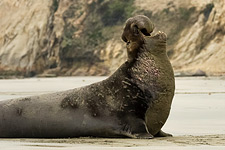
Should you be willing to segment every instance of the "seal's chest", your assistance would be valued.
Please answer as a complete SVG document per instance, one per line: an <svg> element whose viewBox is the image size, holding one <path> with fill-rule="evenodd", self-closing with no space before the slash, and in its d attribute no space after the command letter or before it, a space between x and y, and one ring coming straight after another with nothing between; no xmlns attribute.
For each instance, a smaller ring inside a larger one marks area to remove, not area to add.
<svg viewBox="0 0 225 150"><path fill-rule="evenodd" d="M165 75L167 74L160 75L159 73L159 77L157 79L153 80L149 83L149 88L152 94L152 98L149 104L149 108L147 110L145 114L145 121L149 132L153 135L157 134L163 126L165 123L169 115L170 110L175 88L174 78L170 78L174 76L172 75Z"/></svg>

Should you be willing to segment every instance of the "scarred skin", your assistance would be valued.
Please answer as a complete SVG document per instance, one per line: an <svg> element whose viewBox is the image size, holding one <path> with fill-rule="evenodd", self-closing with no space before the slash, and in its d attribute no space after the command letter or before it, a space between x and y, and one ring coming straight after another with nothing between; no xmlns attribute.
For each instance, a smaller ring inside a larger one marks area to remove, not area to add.
<svg viewBox="0 0 225 150"><path fill-rule="evenodd" d="M9 100L4 101L0 101L0 137L16 137L49 138L72 137L88 136L101 137L120 137L143 138L151 138L154 136L167 136L171 135L160 131L168 117L174 92L174 77L171 65L166 54L166 36L163 32L151 37L150 35L153 30L154 26L146 16L136 16L127 21L122 38L127 44L128 60L123 64L107 79L87 86L66 91L49 94Z"/></svg>
<svg viewBox="0 0 225 150"><path fill-rule="evenodd" d="M145 120L148 130L152 135L165 136L171 136L165 133L160 130L166 121L168 117L170 110L174 94L175 86L174 75L173 70L166 53L166 33L159 32L158 34L152 37L144 37L144 43L143 52L139 53L138 59L132 69L132 77L135 81L135 82L142 91L144 91L144 95L149 96L145 98L149 100L148 108L145 114ZM150 53L145 51L146 48Z"/></svg>

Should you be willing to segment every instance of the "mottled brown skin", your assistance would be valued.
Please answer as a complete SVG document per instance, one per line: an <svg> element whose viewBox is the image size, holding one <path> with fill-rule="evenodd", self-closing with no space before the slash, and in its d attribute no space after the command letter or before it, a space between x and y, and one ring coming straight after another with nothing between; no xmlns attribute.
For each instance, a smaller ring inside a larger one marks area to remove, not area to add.
<svg viewBox="0 0 225 150"><path fill-rule="evenodd" d="M175 83L173 69L167 55L166 50L166 42L167 38L165 33L161 32L154 36L150 37L150 35L154 29L154 25L147 16L139 15L134 17L127 20L122 37L123 41L127 43L128 62L133 62L132 70L131 75L136 85L144 92L144 95L150 95L146 98L149 101L148 108L145 115L145 122L148 129L148 132L155 136L161 137L168 136L173 136L162 131L161 130L162 126L164 125L168 117L170 110L175 88Z"/></svg>
<svg viewBox="0 0 225 150"><path fill-rule="evenodd" d="M134 58L128 60L113 74L105 80L87 86L66 91L24 98L0 101L0 137L16 137L49 138L72 137L88 136L103 137L120 137L143 138L151 138L154 136L169 136L160 130L168 117L174 92L174 81L173 70L166 54L166 37L164 33L160 33L153 37L149 37L151 30L145 29L149 33L145 33L143 27L137 25L135 31L128 25L129 20L127 23L128 31L125 26L122 38L127 41L129 53L130 52L136 55L129 55ZM147 29L151 24L146 17L137 17L132 22L144 21L139 24L147 24ZM132 35L138 39L136 42ZM134 45L139 46L129 46L129 44Z"/></svg>
<svg viewBox="0 0 225 150"><path fill-rule="evenodd" d="M149 133L155 136L172 136L168 134L161 131L162 126L164 125L169 115L170 110L174 94L175 86L174 75L173 70L168 58L166 51L166 33L159 32L158 34L152 37L144 37L144 43L143 48L144 49L140 48L141 53L138 53L138 59L135 64L132 68L132 77L139 88L144 91L144 95L151 95L146 99L149 99L149 103L148 108L145 114L145 120Z"/></svg>

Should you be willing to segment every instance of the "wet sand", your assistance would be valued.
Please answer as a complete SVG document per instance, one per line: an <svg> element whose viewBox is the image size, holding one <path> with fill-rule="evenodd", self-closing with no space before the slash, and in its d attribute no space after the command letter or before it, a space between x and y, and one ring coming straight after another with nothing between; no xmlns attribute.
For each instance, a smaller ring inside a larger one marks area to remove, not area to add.
<svg viewBox="0 0 225 150"><path fill-rule="evenodd" d="M131 150L141 149L145 150L152 149L160 150L165 149L178 150L182 149L186 150L194 149L209 150L213 149L220 150L225 150L225 77L210 77L212 78L198 77L193 78L189 77L187 78L176 78L176 93L173 101L172 108L169 118L163 128L163 130L174 135L174 137L164 138L157 138L148 140L136 139L116 139L94 138L82 138L60 139L0 139L0 143L1 149L8 150L22 149L27 150L33 149L38 150L55 150L60 149L65 150L76 149L80 150L89 149L96 150L103 149L118 150L133 149ZM40 78L24 79L0 80L0 100L27 96L60 91L82 86L98 81L102 80L106 77L61 77L59 78Z"/></svg>

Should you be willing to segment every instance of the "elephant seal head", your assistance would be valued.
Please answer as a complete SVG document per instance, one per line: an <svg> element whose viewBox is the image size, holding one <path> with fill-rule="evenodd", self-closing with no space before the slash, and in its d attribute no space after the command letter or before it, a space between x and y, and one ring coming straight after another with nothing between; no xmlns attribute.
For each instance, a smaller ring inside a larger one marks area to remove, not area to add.
<svg viewBox="0 0 225 150"><path fill-rule="evenodd" d="M126 22L122 36L122 40L127 43L127 49L128 57L128 61L132 61L136 58L138 49L144 44L144 37L146 36L150 36L154 29L154 25L149 18L143 15L138 15L131 18L129 18Z"/></svg>

